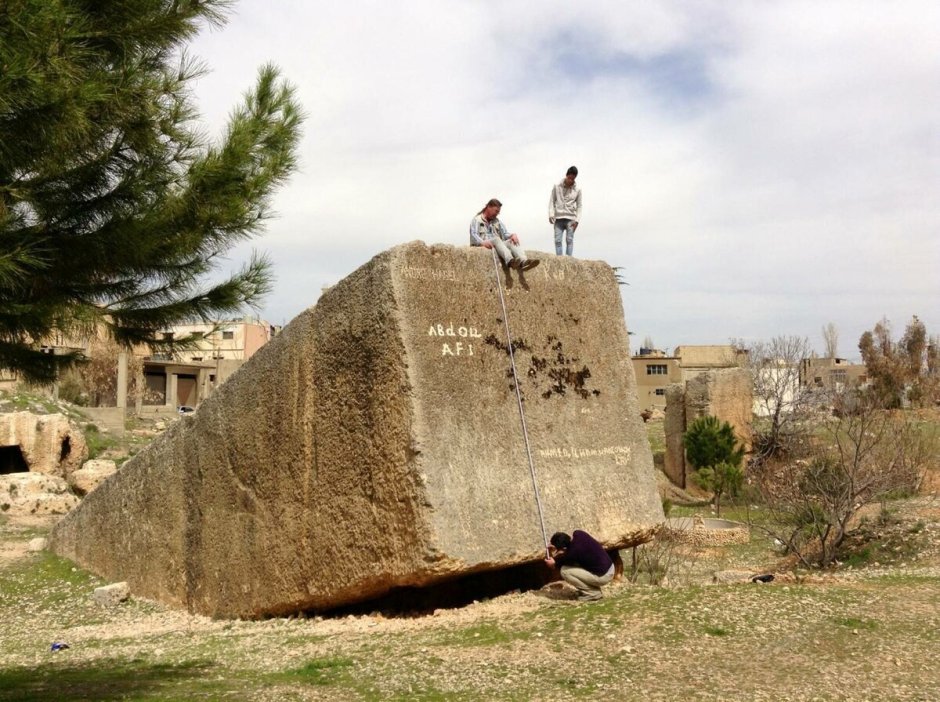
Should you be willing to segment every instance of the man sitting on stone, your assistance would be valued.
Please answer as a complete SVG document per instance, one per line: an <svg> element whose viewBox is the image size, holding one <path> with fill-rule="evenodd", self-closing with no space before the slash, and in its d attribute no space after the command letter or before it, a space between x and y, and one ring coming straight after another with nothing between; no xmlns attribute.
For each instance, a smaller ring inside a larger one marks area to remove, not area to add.
<svg viewBox="0 0 940 702"><path fill-rule="evenodd" d="M613 579L615 572L614 563L603 546L585 531L575 530L571 536L563 532L556 532L550 539L549 557L544 560L551 567L559 567L562 579L577 589L579 600L594 601L603 598L601 586L608 584Z"/></svg>
<svg viewBox="0 0 940 702"><path fill-rule="evenodd" d="M490 200L478 214L472 220L470 226L470 246L482 246L488 249L494 249L507 266L527 270L540 264L538 259L527 259L526 255L519 245L519 239L517 234L510 234L498 218L503 203L494 198Z"/></svg>

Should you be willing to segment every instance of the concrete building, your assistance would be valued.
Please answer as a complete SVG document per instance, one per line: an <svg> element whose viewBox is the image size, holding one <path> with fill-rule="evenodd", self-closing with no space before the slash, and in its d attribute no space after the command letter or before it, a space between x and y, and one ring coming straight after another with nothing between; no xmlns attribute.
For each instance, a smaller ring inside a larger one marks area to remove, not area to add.
<svg viewBox="0 0 940 702"><path fill-rule="evenodd" d="M136 414L175 413L180 406L196 407L249 358L278 333L279 328L255 317L247 316L213 324L207 323L176 326L163 332L164 339L183 339L194 336L202 337L173 352L153 352L145 346L136 347L132 355L140 362L146 391L137 399ZM92 355L93 335L85 339L72 339L56 334L40 343L41 350L51 354L78 352L88 356ZM124 409L127 391L129 365L126 358L116 364L115 371L118 375L118 408ZM21 381L14 372L2 371L0 375L0 389L14 390ZM100 338L104 338L105 333L102 327L98 332ZM56 395L56 386L52 385L49 392Z"/></svg>
<svg viewBox="0 0 940 702"><path fill-rule="evenodd" d="M637 354L631 358L635 372L637 393L640 410L665 410L666 402L666 387L671 384L681 382L682 372L678 358L674 356L667 356L664 351L655 349L641 348Z"/></svg>
<svg viewBox="0 0 940 702"><path fill-rule="evenodd" d="M200 323L176 326L164 332L164 339L183 339L196 336L197 340L170 354L162 353L152 354L144 348L136 353L142 358L149 399L141 403L145 407L162 407L197 406L248 359L277 334L279 328L255 317L247 316L242 318L214 323Z"/></svg>
<svg viewBox="0 0 940 702"><path fill-rule="evenodd" d="M664 410L666 405L666 387L673 383L685 383L692 379L710 371L741 366L747 359L747 351L730 345L684 345L675 347L673 355L667 355L665 351L656 349L642 348L632 358L636 379L638 397L641 410Z"/></svg>
<svg viewBox="0 0 940 702"><path fill-rule="evenodd" d="M801 361L800 370L800 382L802 386L814 389L824 389L837 392L849 387L856 387L868 381L866 365L851 363L845 358L825 357L827 358L806 358Z"/></svg>

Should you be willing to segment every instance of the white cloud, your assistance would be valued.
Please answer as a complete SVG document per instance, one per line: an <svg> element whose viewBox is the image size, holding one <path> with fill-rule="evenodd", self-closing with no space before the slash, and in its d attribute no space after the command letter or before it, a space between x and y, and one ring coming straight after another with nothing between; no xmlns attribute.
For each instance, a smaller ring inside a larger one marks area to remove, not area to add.
<svg viewBox="0 0 940 702"><path fill-rule="evenodd" d="M584 223L576 239L576 254L624 267L626 316L631 330L664 346L801 333L819 346L819 328L830 320L840 326L843 354L853 355L857 336L885 314L900 328L915 313L935 332L940 331L940 209L936 195L940 165L940 53L940 11L934 2L740 3L633 2L360 2L334 6L241 0L228 27L200 36L192 48L214 71L197 85L196 96L209 124L217 130L262 63L272 60L296 86L307 115L299 172L275 199L280 216L253 245L271 252L280 280L264 311L275 322L286 321L315 301L322 285L334 282L389 246L415 239L464 245L468 220L490 196L504 200L503 218L531 249L553 250L546 210L549 188L572 163L578 165L585 199Z"/></svg>

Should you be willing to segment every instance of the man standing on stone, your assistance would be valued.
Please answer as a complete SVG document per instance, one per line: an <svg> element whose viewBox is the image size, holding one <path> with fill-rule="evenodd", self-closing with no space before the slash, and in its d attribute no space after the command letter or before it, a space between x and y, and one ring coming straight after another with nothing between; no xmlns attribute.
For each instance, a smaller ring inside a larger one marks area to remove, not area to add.
<svg viewBox="0 0 940 702"><path fill-rule="evenodd" d="M566 246L565 253L569 256L573 255L573 241L575 231L578 227L582 208L582 191L574 182L578 174L578 169L572 165L567 171L564 179L553 187L549 205L549 222L554 225L554 240L557 255L562 255L562 239L564 235Z"/></svg>
<svg viewBox="0 0 940 702"><path fill-rule="evenodd" d="M539 259L527 259L526 255L519 245L519 239L517 234L510 234L498 217L501 210L502 203L495 198L490 200L484 207L472 220L470 226L470 246L481 246L488 249L494 249L507 266L524 270L531 269L539 264Z"/></svg>
<svg viewBox="0 0 940 702"><path fill-rule="evenodd" d="M615 572L614 564L604 547L589 534L581 530L575 530L571 536L563 532L556 532L550 539L549 557L544 560L551 567L559 567L562 579L578 590L578 599L584 601L600 600L603 596L601 586L608 584L613 579Z"/></svg>

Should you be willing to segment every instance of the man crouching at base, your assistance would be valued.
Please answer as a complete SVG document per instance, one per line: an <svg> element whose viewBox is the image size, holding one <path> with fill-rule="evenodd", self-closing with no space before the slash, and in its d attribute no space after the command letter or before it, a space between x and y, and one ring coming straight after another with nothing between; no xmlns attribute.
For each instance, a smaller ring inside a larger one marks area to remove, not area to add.
<svg viewBox="0 0 940 702"><path fill-rule="evenodd" d="M601 586L608 584L614 578L615 568L613 561L602 545L587 533L581 530L575 530L571 536L563 532L556 532L550 539L549 557L544 560L551 567L558 566L562 579L578 590L578 600L589 601L599 600L603 597Z"/></svg>

